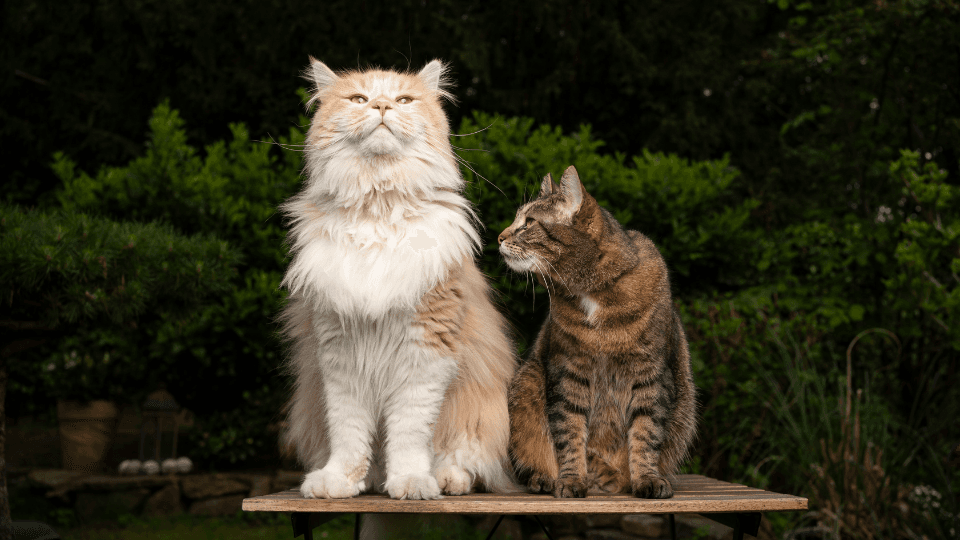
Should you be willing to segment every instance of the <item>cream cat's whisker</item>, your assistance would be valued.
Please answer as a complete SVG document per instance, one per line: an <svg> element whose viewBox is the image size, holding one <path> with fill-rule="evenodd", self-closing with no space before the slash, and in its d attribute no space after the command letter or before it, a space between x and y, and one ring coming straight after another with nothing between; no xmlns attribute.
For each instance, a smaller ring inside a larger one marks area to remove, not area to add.
<svg viewBox="0 0 960 540"><path fill-rule="evenodd" d="M445 155L452 158L457 162L461 164L472 172L478 177L484 180L496 189L506 198L506 194L494 183L482 175L474 168L472 163L471 163L461 156L459 156L456 152L450 151ZM468 150L485 151L480 149L470 149Z"/></svg>
<svg viewBox="0 0 960 540"><path fill-rule="evenodd" d="M451 136L460 137L464 137L474 135L485 131L494 125L500 118L498 115L491 124L474 132L466 134L451 134Z"/></svg>

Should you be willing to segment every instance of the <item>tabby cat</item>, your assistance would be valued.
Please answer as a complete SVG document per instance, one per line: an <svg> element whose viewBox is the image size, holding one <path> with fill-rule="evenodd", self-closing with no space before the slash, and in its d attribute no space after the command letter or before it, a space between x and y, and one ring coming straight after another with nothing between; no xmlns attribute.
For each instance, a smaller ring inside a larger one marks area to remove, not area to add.
<svg viewBox="0 0 960 540"><path fill-rule="evenodd" d="M553 493L556 497L585 497L588 490L629 493L642 498L671 498L673 491L669 479L686 455L696 428L695 392L686 337L672 300L667 266L655 245L638 231L626 230L586 192L574 167L567 168L557 188L549 174L542 181L539 197L519 209L515 220L499 237L500 251L508 266L518 272L533 273L550 293L550 310L527 359L523 361L510 387L510 455L518 478L533 492Z"/></svg>
<svg viewBox="0 0 960 540"><path fill-rule="evenodd" d="M490 288L473 259L480 242L470 204L461 194L465 185L449 142L449 127L441 102L447 97L444 65L436 59L414 74L375 69L336 73L312 57L308 75L314 84L312 101L319 104L305 140L305 182L302 190L281 207L292 223L289 239L293 256L282 283L291 293L282 315L292 350L289 366L296 380L284 439L309 470L299 490L305 498L346 498L371 489L399 499L435 499L444 494L463 494L480 487L494 492L513 489L508 456L507 389L517 364L504 320L491 303Z"/></svg>

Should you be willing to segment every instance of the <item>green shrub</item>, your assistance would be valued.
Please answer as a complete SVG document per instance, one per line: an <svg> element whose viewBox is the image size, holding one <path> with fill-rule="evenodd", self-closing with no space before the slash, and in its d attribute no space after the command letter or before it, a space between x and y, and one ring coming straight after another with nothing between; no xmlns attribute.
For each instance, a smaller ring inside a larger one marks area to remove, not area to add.
<svg viewBox="0 0 960 540"><path fill-rule="evenodd" d="M45 382L48 397L86 400L125 397L151 383L169 366L161 359L149 366L142 361L131 335L136 335L137 322L153 314L179 321L187 319L191 309L229 289L240 255L226 243L208 235L182 236L168 226L113 221L72 211L40 212L0 204L0 275L7 312L3 325L3 343L16 354L47 340L46 348L23 354L15 364L29 363ZM37 360L38 355L47 357L43 363Z"/></svg>

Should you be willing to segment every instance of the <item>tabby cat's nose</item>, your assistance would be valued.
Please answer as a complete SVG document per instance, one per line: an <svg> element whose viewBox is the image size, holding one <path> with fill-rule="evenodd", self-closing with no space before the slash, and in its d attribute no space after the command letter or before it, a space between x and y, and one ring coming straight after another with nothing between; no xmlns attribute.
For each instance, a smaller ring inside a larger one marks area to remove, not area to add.
<svg viewBox="0 0 960 540"><path fill-rule="evenodd" d="M503 231L498 237L498 244L502 244L505 238L506 232L507 231Z"/></svg>

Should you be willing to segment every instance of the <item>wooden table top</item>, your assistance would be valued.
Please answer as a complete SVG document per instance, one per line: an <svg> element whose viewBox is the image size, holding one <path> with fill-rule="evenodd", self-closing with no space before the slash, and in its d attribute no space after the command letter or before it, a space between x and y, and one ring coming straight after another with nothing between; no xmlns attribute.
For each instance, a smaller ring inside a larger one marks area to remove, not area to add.
<svg viewBox="0 0 960 540"><path fill-rule="evenodd" d="M367 513L496 514L526 515L547 514L649 514L672 513L727 513L805 510L809 506L806 498L772 492L717 480L699 475L678 475L673 482L675 494L671 499L641 499L626 495L590 492L586 498L573 498L559 499L549 495L480 493L457 496L447 496L438 500L396 500L381 494L366 494L346 499L304 499L297 489L244 499L242 505L243 511Z"/></svg>

